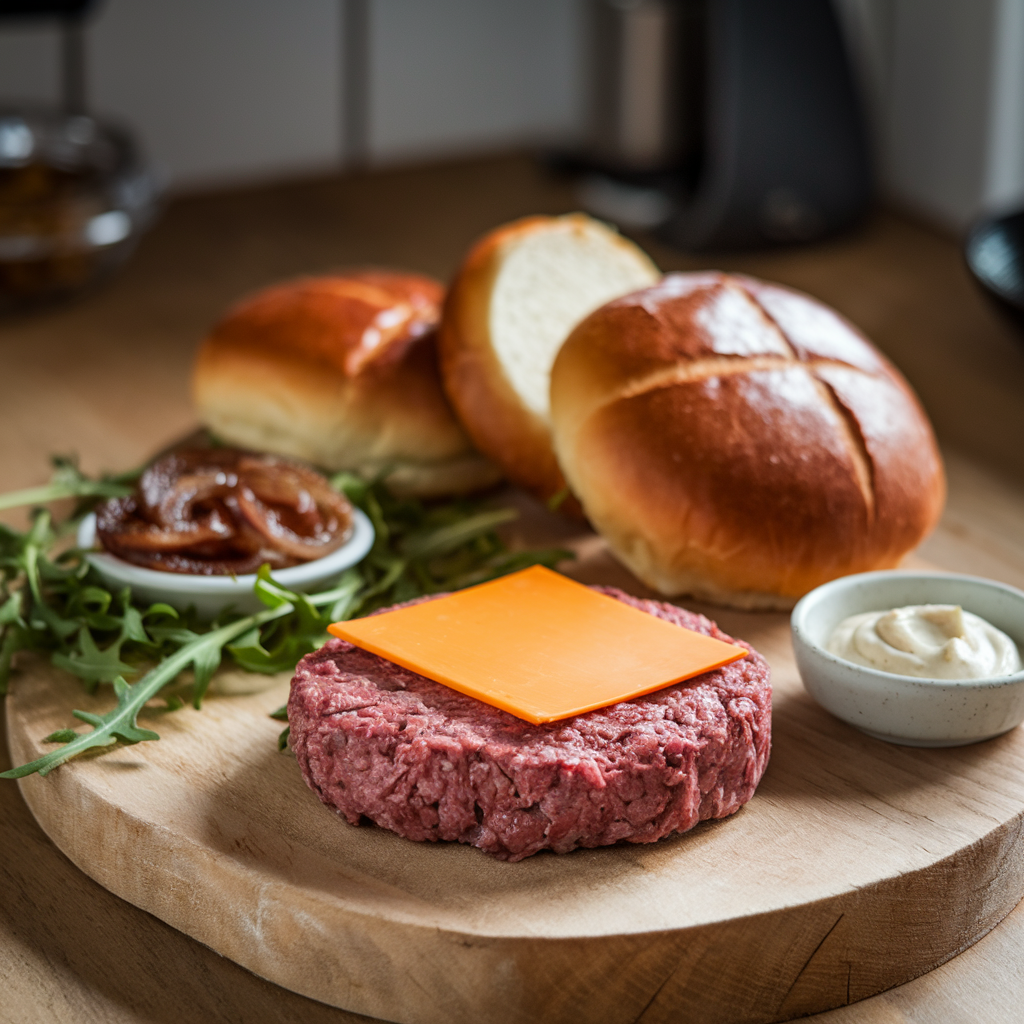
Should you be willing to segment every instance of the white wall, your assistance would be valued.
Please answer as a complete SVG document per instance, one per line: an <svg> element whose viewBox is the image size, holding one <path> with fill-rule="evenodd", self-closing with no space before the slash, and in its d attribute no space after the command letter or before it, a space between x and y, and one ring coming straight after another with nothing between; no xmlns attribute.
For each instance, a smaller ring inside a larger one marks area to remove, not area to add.
<svg viewBox="0 0 1024 1024"><path fill-rule="evenodd" d="M16 103L53 104L59 99L59 71L57 37L52 28L40 23L18 19L8 23L0 23L0 107Z"/></svg>
<svg viewBox="0 0 1024 1024"><path fill-rule="evenodd" d="M178 188L277 177L339 166L342 159L342 0L104 0L88 28L88 88L92 110L124 121L137 130L151 155L169 169ZM375 164L573 138L582 122L581 27L585 0L371 0L370 160ZM56 28L0 25L0 105L20 100L57 101L59 76Z"/></svg>
<svg viewBox="0 0 1024 1024"><path fill-rule="evenodd" d="M378 162L446 152L475 150L557 139L565 143L580 133L584 112L581 29L585 0L374 0L371 21L371 156Z"/></svg>
<svg viewBox="0 0 1024 1024"><path fill-rule="evenodd" d="M169 171L176 186L191 186L277 176L336 166L340 158L341 122L339 51L341 27L338 0L176 0L104 0L90 21L87 33L87 95L91 111L128 124L138 132L149 155ZM59 97L59 38L53 22L0 22L0 106L22 101L56 103Z"/></svg>
<svg viewBox="0 0 1024 1024"><path fill-rule="evenodd" d="M886 182L893 194L933 217L960 226L977 213L985 198L996 17L999 0L898 0L893 28L892 71L886 138L885 166Z"/></svg>
<svg viewBox="0 0 1024 1024"><path fill-rule="evenodd" d="M104 0L89 26L90 90L95 111L123 118L139 132L151 153L171 170L179 188L281 176L340 166L342 142L342 0ZM958 230L983 209L1024 205L1024 0L834 0L843 18L871 111L881 182L890 198ZM375 164L552 141L569 144L580 135L584 121L584 17L587 0L370 0L371 57L369 158ZM0 28L0 105L17 100L55 101L59 92L56 30L18 23Z"/></svg>
<svg viewBox="0 0 1024 1024"><path fill-rule="evenodd" d="M1024 205L1024 0L1000 0L995 21L994 57L991 74L992 100L989 127L984 203L987 208L1004 209Z"/></svg>
<svg viewBox="0 0 1024 1024"><path fill-rule="evenodd" d="M885 192L896 201L951 229L961 230L982 212L1024 205L1024 0L835 0L847 24L872 114L881 182Z"/></svg>
<svg viewBox="0 0 1024 1024"><path fill-rule="evenodd" d="M167 164L179 181L188 183L281 175L331 165L340 157L341 118L338 52L341 28L337 0L174 0L173 4L146 0L106 0L89 32L88 62L90 102L95 110L137 126L154 158Z"/></svg>

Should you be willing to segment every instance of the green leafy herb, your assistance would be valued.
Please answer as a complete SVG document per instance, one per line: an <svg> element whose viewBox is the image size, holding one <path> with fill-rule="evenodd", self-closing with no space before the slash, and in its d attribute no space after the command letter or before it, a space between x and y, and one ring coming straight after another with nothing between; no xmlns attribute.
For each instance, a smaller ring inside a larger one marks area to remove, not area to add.
<svg viewBox="0 0 1024 1024"><path fill-rule="evenodd" d="M182 647L132 686L119 676L112 681L118 705L103 716L76 710L71 714L93 727L68 742L68 729L52 735L53 739L60 736L64 744L60 748L24 765L0 774L0 778L18 778L37 772L44 775L70 758L91 748L110 745L120 739L129 744L159 738L155 732L138 727L136 719L146 703L190 665L196 665L197 683L201 666L208 666L215 653L218 664L222 647L241 632L287 614L293 609L287 604L282 604L207 633Z"/></svg>
<svg viewBox="0 0 1024 1024"><path fill-rule="evenodd" d="M98 480L90 479L81 473L74 458L55 456L51 460L55 470L50 482L42 486L0 495L0 511L21 506L40 505L63 498L103 498L125 496L132 492L131 484L139 474L139 470L114 476L106 476Z"/></svg>
<svg viewBox="0 0 1024 1024"><path fill-rule="evenodd" d="M286 751L290 733L290 726L286 726L279 735L278 740L278 752ZM277 720L288 721L287 709L287 705L284 705L270 713L269 717Z"/></svg>
<svg viewBox="0 0 1024 1024"><path fill-rule="evenodd" d="M109 591L81 552L63 542L84 514L102 498L127 494L138 472L92 480L81 474L72 459L57 459L51 484L0 496L0 510L72 497L79 499L72 516L56 525L47 509L35 508L28 531L19 531L0 524L0 694L4 694L19 651L48 655L53 664L79 677L90 694L103 684L112 684L116 705L104 715L75 710L72 715L90 727L80 733L66 727L46 738L58 746L33 762L0 774L0 778L18 778L38 771L42 775L87 749L158 739L157 733L137 725L138 714L186 669L193 670L192 705L199 709L211 678L226 656L247 671L266 673L291 671L299 659L328 640L327 625L391 604L478 583L536 564L553 565L573 555L567 550L509 551L495 529L515 518L515 510L490 508L468 500L432 503L394 497L379 481L366 481L352 474L338 474L331 482L370 517L377 535L367 557L325 592L308 595L291 592L274 581L266 565L258 572L254 590L265 608L253 615L224 614L211 622L202 622L193 611L181 613L166 603L138 604L128 589ZM162 695L168 710L180 709L183 701L174 693ZM287 728L279 739L279 750L287 746Z"/></svg>
<svg viewBox="0 0 1024 1024"><path fill-rule="evenodd" d="M564 502L569 498L571 493L569 487L565 486L549 498L547 502L547 506L550 511L557 511Z"/></svg>
<svg viewBox="0 0 1024 1024"><path fill-rule="evenodd" d="M375 526L375 544L366 558L357 568L365 584L352 610L352 618L385 606L429 594L456 590L538 564L550 567L573 556L573 552L559 548L512 552L502 541L495 529L517 517L514 508L485 508L478 502L461 500L432 505L413 499L396 498L378 483L364 481L353 474L341 473L332 478L332 484L365 512Z"/></svg>

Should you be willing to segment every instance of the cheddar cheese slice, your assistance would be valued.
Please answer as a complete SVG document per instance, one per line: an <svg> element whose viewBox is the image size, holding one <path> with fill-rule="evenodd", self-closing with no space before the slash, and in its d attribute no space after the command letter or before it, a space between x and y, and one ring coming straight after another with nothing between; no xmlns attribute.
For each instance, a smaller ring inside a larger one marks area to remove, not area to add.
<svg viewBox="0 0 1024 1024"><path fill-rule="evenodd" d="M746 656L746 650L661 620L545 568L537 566L427 602L329 626L330 633L411 670L535 724L555 721L640 696L714 669Z"/></svg>

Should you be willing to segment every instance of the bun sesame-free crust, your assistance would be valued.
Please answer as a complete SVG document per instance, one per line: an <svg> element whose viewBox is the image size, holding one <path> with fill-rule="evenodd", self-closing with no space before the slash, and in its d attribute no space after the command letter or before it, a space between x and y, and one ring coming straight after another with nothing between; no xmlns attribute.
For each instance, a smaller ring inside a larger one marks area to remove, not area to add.
<svg viewBox="0 0 1024 1024"><path fill-rule="evenodd" d="M400 493L423 496L468 492L494 483L501 477L497 468L476 451L453 415L442 389L436 360L435 337L444 291L442 284L422 275L376 271L359 271L293 281L267 289L241 302L217 324L198 352L193 379L193 399L201 419L218 437L240 446L301 458L332 471L353 470L372 477L384 473L390 488Z"/></svg>
<svg viewBox="0 0 1024 1024"><path fill-rule="evenodd" d="M509 479L546 500L566 487L552 448L548 407L549 369L565 337L578 321L610 299L655 282L661 273L640 249L605 225L579 213L559 217L531 216L493 230L474 245L457 274L446 299L439 337L442 374L446 392L477 448L498 464Z"/></svg>
<svg viewBox="0 0 1024 1024"><path fill-rule="evenodd" d="M893 566L936 525L946 493L941 460L929 422L905 380L853 326L823 304L789 289L743 277L704 273L668 275L660 284L609 303L582 322L565 342L552 370L551 415L555 449L572 491L616 555L642 580L667 596L685 593L745 608L785 608L816 585L841 575Z"/></svg>

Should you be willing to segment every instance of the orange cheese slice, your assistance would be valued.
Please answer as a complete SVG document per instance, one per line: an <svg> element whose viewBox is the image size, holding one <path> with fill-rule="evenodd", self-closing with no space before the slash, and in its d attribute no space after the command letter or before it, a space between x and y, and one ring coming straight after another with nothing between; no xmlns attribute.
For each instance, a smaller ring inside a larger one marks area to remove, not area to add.
<svg viewBox="0 0 1024 1024"><path fill-rule="evenodd" d="M555 721L643 695L714 669L746 656L747 650L668 623L538 565L428 602L364 618L332 624L330 633L411 670L535 724Z"/></svg>

